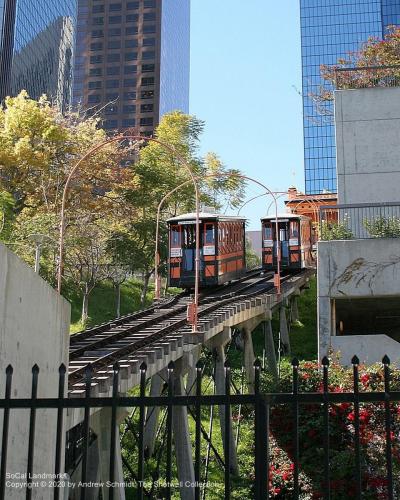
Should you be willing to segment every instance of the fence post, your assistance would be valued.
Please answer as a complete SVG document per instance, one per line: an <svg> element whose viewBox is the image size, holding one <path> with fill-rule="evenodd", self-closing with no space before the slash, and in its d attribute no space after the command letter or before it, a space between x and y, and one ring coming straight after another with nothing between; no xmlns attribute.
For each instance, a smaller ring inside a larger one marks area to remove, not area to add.
<svg viewBox="0 0 400 500"><path fill-rule="evenodd" d="M254 363L255 377L255 395L256 399L255 406L255 500L262 500L268 499L269 471L269 410L265 398L260 392L260 376L261 364L258 358Z"/></svg>

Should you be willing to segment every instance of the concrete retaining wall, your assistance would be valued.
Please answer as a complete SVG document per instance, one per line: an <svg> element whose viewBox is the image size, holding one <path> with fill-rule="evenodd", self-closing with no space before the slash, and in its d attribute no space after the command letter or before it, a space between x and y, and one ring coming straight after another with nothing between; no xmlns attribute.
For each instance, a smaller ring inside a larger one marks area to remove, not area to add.
<svg viewBox="0 0 400 500"><path fill-rule="evenodd" d="M321 358L327 354L331 345L331 336L336 334L334 311L332 305L333 299L346 298L358 298L381 297L384 301L384 297L395 297L400 295L400 240L395 238L382 239L329 241L318 242L318 265L317 269L318 283L318 314L319 354ZM351 351L350 356L358 353ZM365 342L369 341L366 335Z"/></svg>
<svg viewBox="0 0 400 500"><path fill-rule="evenodd" d="M40 367L38 397L57 397L58 389L58 368L61 363L68 364L70 305L30 268L4 246L0 244L0 392L4 398L5 386L5 368L10 363L14 368L12 398L30 398L31 390L31 369L36 362ZM36 424L34 466L34 473L54 473L54 463L56 411L38 410ZM11 410L7 471L11 473L26 473L27 463L29 410ZM42 500L53 497L52 489L33 488L33 498ZM13 500L25 497L25 489L7 488L6 499ZM0 420L0 429L2 429L3 416L1 411ZM23 483L24 479L15 480Z"/></svg>
<svg viewBox="0 0 400 500"><path fill-rule="evenodd" d="M399 200L400 170L400 87L393 88L376 88L335 91L335 116L338 184L338 201L343 204L350 203L386 202Z"/></svg>

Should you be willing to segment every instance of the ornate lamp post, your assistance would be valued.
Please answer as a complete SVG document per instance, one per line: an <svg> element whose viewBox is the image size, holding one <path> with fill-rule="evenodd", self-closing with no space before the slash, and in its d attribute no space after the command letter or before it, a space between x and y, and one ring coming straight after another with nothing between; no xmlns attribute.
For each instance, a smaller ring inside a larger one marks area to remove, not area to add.
<svg viewBox="0 0 400 500"><path fill-rule="evenodd" d="M198 184L194 175L187 161L174 150L174 148L155 138L151 137L146 137L127 131L126 133L120 134L103 141L92 148L78 160L71 170L68 176L64 187L61 208L60 221L59 254L57 280L57 290L61 294L62 284L64 248L65 226L65 213L67 196L70 184L73 177L76 172L85 160L107 145L116 142L121 142L128 139L139 142L140 141L154 142L160 145L169 151L177 158L180 163L188 172L195 189L196 203L196 241L195 268L195 293L193 307L195 315L193 327L197 332L197 315L199 283L200 254L199 243L199 237L200 233L199 226L199 211L200 205Z"/></svg>

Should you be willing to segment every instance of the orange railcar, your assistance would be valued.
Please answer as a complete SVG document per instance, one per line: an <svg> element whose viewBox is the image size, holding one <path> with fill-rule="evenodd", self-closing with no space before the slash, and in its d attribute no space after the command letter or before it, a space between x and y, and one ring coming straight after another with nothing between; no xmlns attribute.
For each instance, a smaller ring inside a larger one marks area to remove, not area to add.
<svg viewBox="0 0 400 500"><path fill-rule="evenodd" d="M220 215L202 212L200 218L200 287L209 287L222 284L242 277L246 271L245 248L245 219L238 217ZM168 219L169 231L169 257L168 264L169 286L184 288L193 288L195 279L196 226L196 214L192 213Z"/></svg>
<svg viewBox="0 0 400 500"><path fill-rule="evenodd" d="M314 233L311 219L305 216L293 214L278 215L278 221L279 241L281 258L280 265L281 270L292 271L315 266L313 255ZM276 271L278 250L276 234L276 220L275 216L269 216L261 219L262 227L262 261L263 269Z"/></svg>

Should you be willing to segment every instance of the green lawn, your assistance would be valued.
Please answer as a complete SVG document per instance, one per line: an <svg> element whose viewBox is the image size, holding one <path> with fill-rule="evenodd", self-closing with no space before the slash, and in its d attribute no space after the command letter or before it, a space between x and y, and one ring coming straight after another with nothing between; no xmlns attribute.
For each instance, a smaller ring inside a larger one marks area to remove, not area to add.
<svg viewBox="0 0 400 500"><path fill-rule="evenodd" d="M300 322L290 325L290 333L291 353L290 358L296 357L300 360L314 360L317 356L317 311L316 288L316 280L314 277L310 282L310 288L306 290L302 295L298 297L298 305ZM262 328L260 325L253 334L253 342L255 355L261 359L263 355L264 338ZM243 353L231 347L229 354L229 358L233 368L241 368ZM279 315L275 314L272 321L272 325L275 339L277 345L278 341L279 323Z"/></svg>
<svg viewBox="0 0 400 500"><path fill-rule="evenodd" d="M104 282L96 287L91 294L89 301L89 318L88 326L97 324L114 319L116 316L116 298L115 291L111 283ZM132 279L121 285L121 316L140 309L140 298L142 287L142 282ZM82 325L80 321L81 313L82 296L79 293L67 292L66 298L71 302L71 333L74 333L82 329ZM147 297L147 305L152 301L152 289L151 287Z"/></svg>

